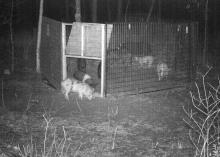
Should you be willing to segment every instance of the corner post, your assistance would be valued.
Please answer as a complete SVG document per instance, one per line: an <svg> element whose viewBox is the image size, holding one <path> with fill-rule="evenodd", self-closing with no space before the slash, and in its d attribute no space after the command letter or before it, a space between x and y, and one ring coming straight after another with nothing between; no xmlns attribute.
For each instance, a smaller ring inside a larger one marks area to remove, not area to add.
<svg viewBox="0 0 220 157"><path fill-rule="evenodd" d="M104 25L101 25L102 29L101 38L102 41L101 42L102 46L101 51L101 97L105 97L106 92L105 94L106 78L106 24L102 24Z"/></svg>
<svg viewBox="0 0 220 157"><path fill-rule="evenodd" d="M61 64L62 68L61 70L62 72L62 80L66 79L67 75L67 70L66 57L65 53L66 45L66 34L65 25L66 24L62 23L61 32L62 32L61 39L62 37L61 42L62 42L61 51L62 54L61 55L62 60L61 62L62 66Z"/></svg>

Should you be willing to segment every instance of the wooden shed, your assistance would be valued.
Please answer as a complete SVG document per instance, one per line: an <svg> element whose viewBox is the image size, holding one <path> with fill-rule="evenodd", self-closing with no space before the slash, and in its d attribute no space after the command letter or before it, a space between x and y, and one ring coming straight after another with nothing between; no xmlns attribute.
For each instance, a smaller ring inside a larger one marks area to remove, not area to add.
<svg viewBox="0 0 220 157"><path fill-rule="evenodd" d="M196 58L198 35L198 23L146 23L142 22L118 23L107 24L74 22L75 23L63 23L43 16L41 49L40 47L41 69L42 75L46 77L53 85L59 88L61 80L67 77L72 77L75 71L79 70L78 63L81 59L86 62L86 73L92 76L97 85L94 89L104 97L107 94L137 94L173 88L180 86L193 79L194 73L194 66L196 63ZM166 77L162 79L158 79L158 65L162 63L167 65ZM145 57L151 57L154 59L150 66L148 61L142 62Z"/></svg>
<svg viewBox="0 0 220 157"><path fill-rule="evenodd" d="M88 73L90 74L98 85L96 90L104 97L105 91L105 63L106 43L108 44L109 39L107 37L107 33L111 31L111 25L107 26L109 31L106 31L106 24L88 23L63 23L43 16L42 25L42 35L40 51L40 63L41 71L42 75L48 79L55 87L60 88L60 82L67 77L72 77L73 73L78 70L77 67L77 59L85 59L87 62ZM98 65L101 70L101 74L100 79L97 75L98 71Z"/></svg>

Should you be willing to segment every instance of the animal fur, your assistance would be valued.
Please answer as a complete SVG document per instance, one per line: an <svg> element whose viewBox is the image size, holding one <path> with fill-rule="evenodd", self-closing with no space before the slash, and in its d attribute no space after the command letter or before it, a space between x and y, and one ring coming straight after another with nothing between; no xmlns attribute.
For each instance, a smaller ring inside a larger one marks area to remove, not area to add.
<svg viewBox="0 0 220 157"><path fill-rule="evenodd" d="M90 75L86 74L83 76L82 82L84 82L84 84L87 80L91 80L92 79Z"/></svg>
<svg viewBox="0 0 220 157"><path fill-rule="evenodd" d="M152 68L153 63L154 61L154 57L152 56L144 56L142 57L134 57L135 61L137 61L140 65L142 67L146 67L144 66L145 64L147 68Z"/></svg>
<svg viewBox="0 0 220 157"><path fill-rule="evenodd" d="M75 81L72 85L72 87L71 91L74 92L78 93L80 98L82 99L84 96L90 100L93 99L94 89L95 88L93 88L86 83L78 81L76 83Z"/></svg>
<svg viewBox="0 0 220 157"><path fill-rule="evenodd" d="M64 95L67 100L69 100L69 93L71 92L73 83L76 82L77 82L77 80L73 78L68 78L64 80L61 82L61 91Z"/></svg>
<svg viewBox="0 0 220 157"><path fill-rule="evenodd" d="M163 79L163 78L167 78L168 76L168 74L170 70L168 67L169 66L165 63L158 63L157 66L157 72L159 81Z"/></svg>
<svg viewBox="0 0 220 157"><path fill-rule="evenodd" d="M80 81L85 82L91 79L92 79L90 75L81 71L76 71L75 73L74 71L73 77Z"/></svg>
<svg viewBox="0 0 220 157"><path fill-rule="evenodd" d="M64 95L67 100L69 100L69 93L71 92L78 93L80 98L83 99L84 96L90 100L94 98L94 88L90 86L86 83L81 81L79 81L73 78L69 78L65 79L65 80L61 82L61 91Z"/></svg>
<svg viewBox="0 0 220 157"><path fill-rule="evenodd" d="M73 76L75 78L78 80L88 84L94 88L98 85L97 84L92 78L89 74L79 71L76 71Z"/></svg>

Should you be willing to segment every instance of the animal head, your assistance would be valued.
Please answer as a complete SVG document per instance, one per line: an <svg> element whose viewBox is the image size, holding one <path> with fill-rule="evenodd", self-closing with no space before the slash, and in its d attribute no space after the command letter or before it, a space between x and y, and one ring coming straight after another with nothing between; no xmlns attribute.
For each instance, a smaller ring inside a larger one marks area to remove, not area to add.
<svg viewBox="0 0 220 157"><path fill-rule="evenodd" d="M91 79L91 76L87 74L86 73L83 77L83 78L82 82L86 82L84 81Z"/></svg>

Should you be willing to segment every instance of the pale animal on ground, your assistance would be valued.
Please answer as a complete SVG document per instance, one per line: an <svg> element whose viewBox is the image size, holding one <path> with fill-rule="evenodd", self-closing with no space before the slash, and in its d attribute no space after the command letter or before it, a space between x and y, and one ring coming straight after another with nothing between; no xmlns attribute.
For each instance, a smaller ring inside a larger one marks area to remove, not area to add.
<svg viewBox="0 0 220 157"><path fill-rule="evenodd" d="M90 85L90 86L94 87L98 84L93 80L95 79L91 79L93 78L88 74L80 71L76 71L75 73L74 71L73 77L80 81L81 81Z"/></svg>
<svg viewBox="0 0 220 157"><path fill-rule="evenodd" d="M165 63L158 63L157 66L157 72L159 81L165 78L167 78L170 70L168 67L169 66Z"/></svg>
<svg viewBox="0 0 220 157"><path fill-rule="evenodd" d="M84 96L90 100L93 99L93 95L95 90L93 89L95 88L93 88L86 83L78 81L76 83L75 81L72 85L72 87L71 91L74 92L78 93L80 98L82 99Z"/></svg>
<svg viewBox="0 0 220 157"><path fill-rule="evenodd" d="M95 97L99 97L98 96L94 91L94 88L87 84L87 83L80 81L79 81L74 78L68 78L64 80L61 83L61 91L64 95L67 100L69 100L69 94L70 92L77 93L78 93L80 98L82 99L84 96L90 100Z"/></svg>
<svg viewBox="0 0 220 157"><path fill-rule="evenodd" d="M11 73L9 69L4 69L4 73L3 71L4 75L10 75Z"/></svg>
<svg viewBox="0 0 220 157"><path fill-rule="evenodd" d="M88 81L92 79L90 75L84 72L80 71L75 71L73 75L73 77L80 81L84 82Z"/></svg>
<svg viewBox="0 0 220 157"><path fill-rule="evenodd" d="M84 84L87 80L91 80L92 79L90 75L89 74L85 74L83 77L82 82L84 82Z"/></svg>
<svg viewBox="0 0 220 157"><path fill-rule="evenodd" d="M68 78L64 80L61 82L61 91L64 95L67 100L69 100L69 93L71 92L73 83L78 81L74 78Z"/></svg>
<svg viewBox="0 0 220 157"><path fill-rule="evenodd" d="M152 68L154 60L154 57L152 56L145 56L141 57L134 57L135 61L137 61L140 65L141 67Z"/></svg>

